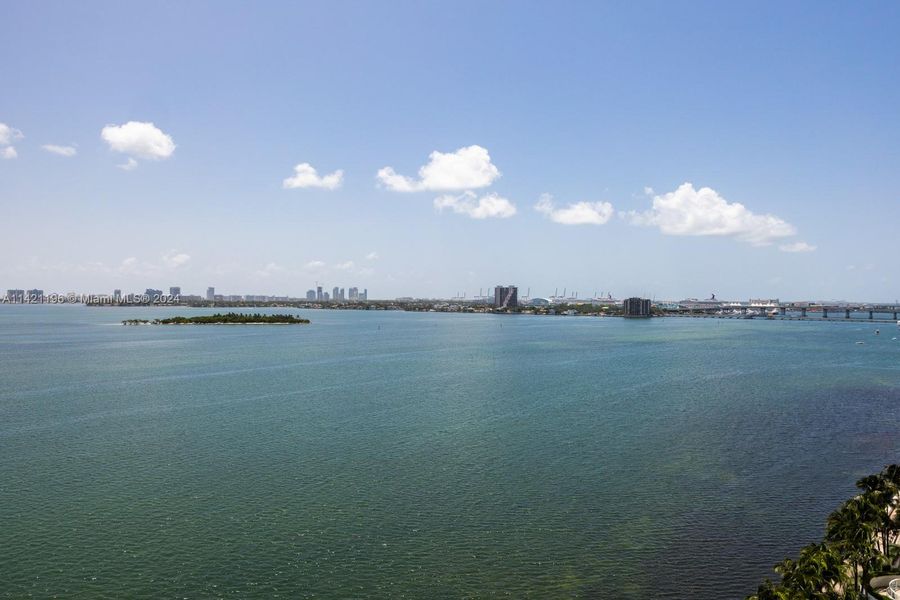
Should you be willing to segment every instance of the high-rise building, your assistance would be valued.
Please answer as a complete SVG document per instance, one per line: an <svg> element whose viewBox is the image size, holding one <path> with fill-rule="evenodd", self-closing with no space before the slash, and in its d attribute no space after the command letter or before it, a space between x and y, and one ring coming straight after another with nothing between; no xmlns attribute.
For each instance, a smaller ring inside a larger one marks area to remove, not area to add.
<svg viewBox="0 0 900 600"><path fill-rule="evenodd" d="M122 294L121 289L115 289L113 293L113 300L118 301L122 300Z"/></svg>
<svg viewBox="0 0 900 600"><path fill-rule="evenodd" d="M181 287L179 286L174 286L169 288L169 295L172 296L180 296L181 294Z"/></svg>
<svg viewBox="0 0 900 600"><path fill-rule="evenodd" d="M354 287L350 287L348 292L350 301L355 301L359 300L359 293L358 288Z"/></svg>
<svg viewBox="0 0 900 600"><path fill-rule="evenodd" d="M331 299L334 301L340 301L340 291L339 287L335 286L332 291L332 294Z"/></svg>
<svg viewBox="0 0 900 600"><path fill-rule="evenodd" d="M322 286L317 286L316 289L316 300L320 302L324 300L323 291Z"/></svg>
<svg viewBox="0 0 900 600"><path fill-rule="evenodd" d="M330 297L328 292L324 292L322 295L322 301L325 302L326 302L330 301Z"/></svg>
<svg viewBox="0 0 900 600"><path fill-rule="evenodd" d="M25 291L21 289L8 289L6 297L8 302L13 303L24 303L25 299Z"/></svg>
<svg viewBox="0 0 900 600"><path fill-rule="evenodd" d="M346 301L345 292L345 288L340 288L339 293L339 301L343 302Z"/></svg>
<svg viewBox="0 0 900 600"><path fill-rule="evenodd" d="M364 302L368 301L367 300L368 295L367 293L367 289L364 289L363 292L358 295L358 300Z"/></svg>
<svg viewBox="0 0 900 600"><path fill-rule="evenodd" d="M206 299L209 301L214 301L215 299L215 287L208 287L207 290L206 295Z"/></svg>
<svg viewBox="0 0 900 600"><path fill-rule="evenodd" d="M644 299L636 297L626 298L623 302L624 314L625 318L647 318L651 316L651 301L648 299Z"/></svg>
<svg viewBox="0 0 900 600"><path fill-rule="evenodd" d="M307 301L315 301L316 299L316 291L311 289L306 292L306 297Z"/></svg>
<svg viewBox="0 0 900 600"><path fill-rule="evenodd" d="M503 309L508 308L514 308L518 306L517 290L517 286L496 286L494 292L494 307Z"/></svg>
<svg viewBox="0 0 900 600"><path fill-rule="evenodd" d="M40 289L32 289L27 291L26 296L26 301L30 303L43 303L44 299L44 291Z"/></svg>

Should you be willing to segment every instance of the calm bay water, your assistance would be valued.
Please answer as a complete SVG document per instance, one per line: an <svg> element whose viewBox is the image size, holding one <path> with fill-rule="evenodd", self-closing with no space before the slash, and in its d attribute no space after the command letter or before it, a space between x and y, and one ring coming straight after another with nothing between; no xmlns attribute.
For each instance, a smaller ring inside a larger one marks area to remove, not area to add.
<svg viewBox="0 0 900 600"><path fill-rule="evenodd" d="M212 312L181 309L122 309L72 306L1 306L0 311L0 597L131 598L565 598L744 598L777 561L820 537L826 515L853 492L854 480L900 458L900 343L896 326L871 324L669 319L650 320L298 310L314 322L305 326L122 327L119 320Z"/></svg>

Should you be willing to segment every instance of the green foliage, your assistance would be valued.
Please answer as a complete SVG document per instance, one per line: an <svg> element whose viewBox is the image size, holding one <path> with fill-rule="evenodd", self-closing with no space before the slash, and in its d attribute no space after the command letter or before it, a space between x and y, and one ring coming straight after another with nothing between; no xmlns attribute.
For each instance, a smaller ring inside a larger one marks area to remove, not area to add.
<svg viewBox="0 0 900 600"><path fill-rule="evenodd" d="M865 598L870 575L890 567L898 549L890 544L900 530L897 501L900 490L900 465L889 465L879 473L862 478L855 484L863 493L845 502L828 517L824 543L809 545L802 549L797 560L786 559L774 567L782 580L776 584L767 579L748 600L833 600Z"/></svg>
<svg viewBox="0 0 900 600"><path fill-rule="evenodd" d="M180 316L150 321L138 319L124 320L123 324L130 325L151 323L157 325L214 324L307 324L311 321L289 314L271 314L267 315L258 313L253 314L229 312L230 313L188 317Z"/></svg>

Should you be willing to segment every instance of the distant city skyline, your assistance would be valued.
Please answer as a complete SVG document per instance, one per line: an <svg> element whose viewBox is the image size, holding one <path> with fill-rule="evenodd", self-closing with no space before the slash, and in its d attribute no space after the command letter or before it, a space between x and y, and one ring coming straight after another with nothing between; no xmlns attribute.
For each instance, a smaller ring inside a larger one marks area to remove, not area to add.
<svg viewBox="0 0 900 600"><path fill-rule="evenodd" d="M893 264L900 211L900 80L894 74L900 51L900 4L847 5L806 2L737 5L708 2L640 4L571 3L563 10L552 4L294 3L174 2L145 5L91 2L42 5L7 3L0 74L7 83L0 115L0 233L4 243L0 288L85 292L179 288L203 296L203 290L303 297L311 287L370 289L379 299L406 296L446 298L511 282L537 296L560 290L655 298L759 297L893 302L900 292Z"/></svg>

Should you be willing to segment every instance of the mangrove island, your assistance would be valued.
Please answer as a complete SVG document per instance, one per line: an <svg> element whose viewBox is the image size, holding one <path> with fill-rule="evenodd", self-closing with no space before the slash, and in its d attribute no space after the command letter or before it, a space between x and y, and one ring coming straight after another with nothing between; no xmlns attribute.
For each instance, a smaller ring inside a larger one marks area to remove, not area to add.
<svg viewBox="0 0 900 600"><path fill-rule="evenodd" d="M161 319L148 320L144 319L129 319L121 321L123 325L196 325L239 324L251 325L262 324L310 324L309 320L289 314L264 314L256 313L252 314L229 312L230 313L188 317L180 316Z"/></svg>

